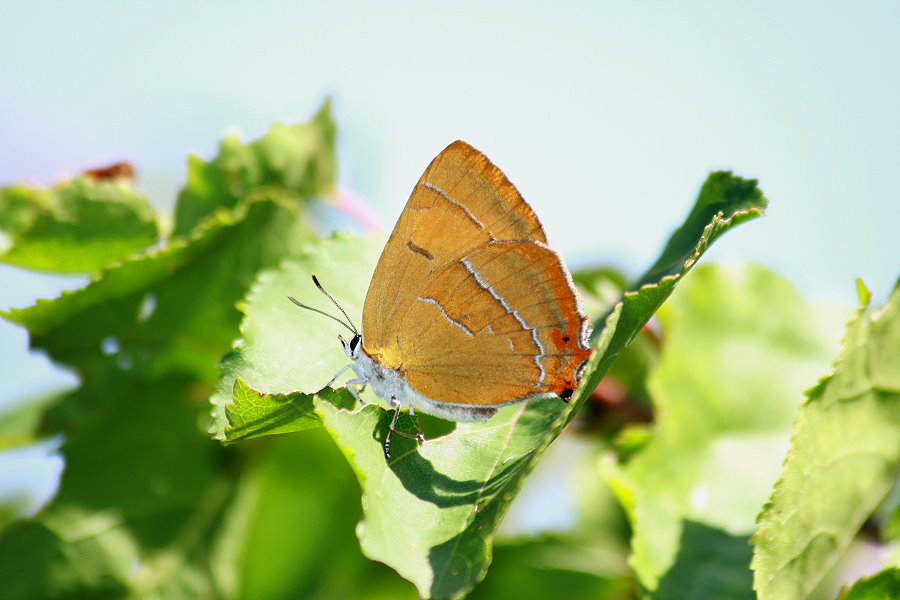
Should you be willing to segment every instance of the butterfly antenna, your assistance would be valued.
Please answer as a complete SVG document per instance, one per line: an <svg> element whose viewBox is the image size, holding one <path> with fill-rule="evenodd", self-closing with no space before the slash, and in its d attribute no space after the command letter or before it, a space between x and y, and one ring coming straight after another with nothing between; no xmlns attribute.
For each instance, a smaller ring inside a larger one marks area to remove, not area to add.
<svg viewBox="0 0 900 600"><path fill-rule="evenodd" d="M334 298L323 287L319 282L316 276L313 273L312 278L316 286L325 296L329 298L332 302L341 312L345 317L348 323L350 323L350 327L354 334L358 335L358 331L356 329L352 321L344 310Z"/></svg>
<svg viewBox="0 0 900 600"><path fill-rule="evenodd" d="M300 307L323 315L336 321L341 324L350 331L355 334L357 333L356 330L343 321L334 316L323 311L303 304L290 295L288 298L291 302Z"/></svg>

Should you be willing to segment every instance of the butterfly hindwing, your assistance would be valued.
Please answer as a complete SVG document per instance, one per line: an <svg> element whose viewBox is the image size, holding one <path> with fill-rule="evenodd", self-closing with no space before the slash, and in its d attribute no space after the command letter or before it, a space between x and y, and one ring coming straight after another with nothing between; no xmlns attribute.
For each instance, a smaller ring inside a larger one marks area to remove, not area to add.
<svg viewBox="0 0 900 600"><path fill-rule="evenodd" d="M498 405L538 394L560 394L576 386L578 369L589 355L584 338L584 322L579 313L572 284L556 253L542 243L530 241L488 242L432 275L399 319L399 345L403 349L402 368L412 388L436 401L476 405Z"/></svg>

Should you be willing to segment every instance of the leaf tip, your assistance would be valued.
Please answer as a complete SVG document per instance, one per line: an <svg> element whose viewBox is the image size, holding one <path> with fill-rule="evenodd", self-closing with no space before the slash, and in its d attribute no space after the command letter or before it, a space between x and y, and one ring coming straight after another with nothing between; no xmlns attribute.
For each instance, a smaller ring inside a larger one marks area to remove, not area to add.
<svg viewBox="0 0 900 600"><path fill-rule="evenodd" d="M864 307L869 305L871 301L871 292L867 286L862 278L856 278L855 283L856 287L857 295L860 305Z"/></svg>

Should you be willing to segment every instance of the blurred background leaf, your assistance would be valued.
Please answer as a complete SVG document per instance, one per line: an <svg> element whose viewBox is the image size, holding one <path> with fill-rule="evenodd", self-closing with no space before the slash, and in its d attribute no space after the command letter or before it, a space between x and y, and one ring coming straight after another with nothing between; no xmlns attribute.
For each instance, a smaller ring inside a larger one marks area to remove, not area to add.
<svg viewBox="0 0 900 600"><path fill-rule="evenodd" d="M895 597L900 589L900 568L892 567L870 577L861 579L849 589L844 591L837 600L889 600Z"/></svg>
<svg viewBox="0 0 900 600"><path fill-rule="evenodd" d="M762 600L807 595L846 550L859 529L896 483L900 472L900 287L896 287L886 305L874 314L865 312L870 300L869 290L862 289L860 313L848 326L840 359L831 373L810 390L795 425L790 448L778 483L760 518L753 540L756 547L754 556L755 588Z"/></svg>
<svg viewBox="0 0 900 600"><path fill-rule="evenodd" d="M234 209L253 190L264 190L297 204L299 209L312 198L330 191L334 188L336 179L335 138L336 130L331 114L330 102L326 102L309 122L292 125L274 124L264 137L249 143L243 143L237 136L231 135L222 140L217 157L208 162L195 155L189 156L187 182L179 194L175 212L175 236L185 235L210 214L220 208Z"/></svg>
<svg viewBox="0 0 900 600"><path fill-rule="evenodd" d="M714 266L701 266L689 277L659 313L663 343L660 361L650 376L649 387L657 417L645 444L638 451L626 453L623 463L606 473L629 513L634 530L632 563L643 585L654 598L672 598L688 590L698 597L752 597L748 536L753 530L754 520L776 477L803 388L828 366L836 343L811 309L784 280L759 266L730 271ZM711 555L720 557L722 564L710 562Z"/></svg>
<svg viewBox="0 0 900 600"><path fill-rule="evenodd" d="M5 246L0 243L0 261L17 267L61 273L84 273L96 271L113 261L156 244L159 234L156 215L144 196L133 190L129 177L115 177L110 180L85 175L49 188L37 187L21 184L0 188L0 231L9 236Z"/></svg>
<svg viewBox="0 0 900 600"><path fill-rule="evenodd" d="M236 540L222 541L220 531L223 526L242 527L234 511L244 457L208 439L204 432L209 422L207 399L218 379L217 361L228 352L238 332L240 314L236 307L259 272L298 250L314 236L302 216L301 205L333 187L334 164L332 143L305 143L319 130L323 141L333 140L333 126L324 110L307 125L273 130L292 161L307 152L328 155L307 160L301 178L307 187L283 191L271 181L299 181L296 173L277 174L278 165L291 170L297 165L269 161L265 176L246 182L239 197L223 198L227 205L213 206L188 235L168 239L164 245L105 266L82 288L20 310L9 310L3 316L29 329L33 348L45 350L54 360L75 370L82 385L8 421L8 432L22 441L63 433L60 451L67 464L54 499L32 519L14 521L0 536L0 569L5 580L0 598L127 597L216 597L228 587L236 594L242 582L235 570L212 564L211 551L221 552ZM204 186L196 174L192 186ZM232 139L230 148L236 152L239 144Z"/></svg>

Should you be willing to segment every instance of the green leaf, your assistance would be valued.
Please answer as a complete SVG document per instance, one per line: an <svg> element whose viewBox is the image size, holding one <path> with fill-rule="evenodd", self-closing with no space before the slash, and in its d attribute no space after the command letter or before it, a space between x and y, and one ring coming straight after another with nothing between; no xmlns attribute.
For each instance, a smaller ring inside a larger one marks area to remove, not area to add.
<svg viewBox="0 0 900 600"><path fill-rule="evenodd" d="M284 204L278 196L252 199L232 212L218 211L186 238L179 238L165 248L125 260L96 275L87 287L64 293L54 300L39 300L34 306L1 313L8 320L28 328L32 347L46 350L54 360L77 368L83 377L100 377L102 373L124 371L144 377L158 378L170 372L190 373L211 384L217 379L216 363L227 352L237 334L240 315L234 305L243 296L259 270L273 265L286 255L299 251L311 235L293 206Z"/></svg>
<svg viewBox="0 0 900 600"><path fill-rule="evenodd" d="M657 590L646 596L652 598L725 598L737 600L744 598L750 600L754 598L751 586L752 579L748 567L752 552L745 536L732 535L723 530L690 520L682 522L679 552L675 562L661 579Z"/></svg>
<svg viewBox="0 0 900 600"><path fill-rule="evenodd" d="M155 214L145 198L133 190L128 180L102 181L83 176L49 188L16 185L0 189L0 230L8 236L7 248L0 246L0 262L24 268L64 273L92 272L112 262L156 243L159 234Z"/></svg>
<svg viewBox="0 0 900 600"><path fill-rule="evenodd" d="M129 590L133 596L202 578L197 566L208 531L225 502L216 445L198 434L199 407L187 404L190 382L139 383L122 376L105 380L101 387L80 389L63 402L93 406L68 428L65 442L61 449L67 463L57 496L34 520L17 523L0 536L0 577L4 583L0 597L35 598L82 597L100 595L119 597ZM209 587L199 590L194 596L209 596Z"/></svg>
<svg viewBox="0 0 900 600"><path fill-rule="evenodd" d="M896 541L900 540L900 481L889 496L887 501L883 504L880 516L882 539L886 541Z"/></svg>
<svg viewBox="0 0 900 600"><path fill-rule="evenodd" d="M262 436L299 431L319 426L322 422L314 411L313 396L298 392L285 395L279 394L267 395L251 389L240 377L234 383L233 394L234 401L225 405L225 411L228 424L225 429L225 437L230 442L244 440ZM324 389L320 394L344 408L353 408L355 401L348 393L339 394Z"/></svg>
<svg viewBox="0 0 900 600"><path fill-rule="evenodd" d="M235 306L261 269L273 266L284 257L298 253L314 235L301 218L300 201L309 201L309 196L300 197L301 189L270 185L245 188L244 195L208 213L186 235L172 238L166 246L121 261L96 274L88 286L53 300L40 300L32 307L0 313L5 319L29 328L32 348L46 349L55 360L75 367L86 378L110 371L125 371L156 379L171 371L194 373L199 379L212 383L217 380L216 365L236 337L240 315ZM312 122L289 128L276 128L278 132L249 145L268 157L265 183L295 180L297 163L303 165L304 180L316 181L323 188L333 185L334 167L333 146L310 143L310 139L333 135L333 126L325 108ZM195 172L188 188L213 187L225 175L211 167L206 175ZM281 159L271 153L284 153Z"/></svg>
<svg viewBox="0 0 900 600"><path fill-rule="evenodd" d="M218 154L214 160L207 162L196 156L189 157L187 184L179 195L176 208L174 236L184 236L218 208L232 209L244 198L253 191L267 190L292 199L300 206L313 196L329 192L335 184L337 167L334 154L336 128L331 116L330 102L326 101L316 115L308 122L294 125L275 124L265 136L246 145L235 136L228 136L222 140Z"/></svg>
<svg viewBox="0 0 900 600"><path fill-rule="evenodd" d="M714 190L720 200L715 204L708 193L700 198L703 203L717 206L708 223L700 223L697 216L678 231L677 240L691 240L689 253L670 252L658 262L656 279L648 273L640 290L630 292L610 311L575 401L566 405L555 399L504 408L486 424L458 424L452 433L417 446L413 441L395 435L393 459L385 461L383 445L391 414L376 405L351 413L318 396L313 402L327 429L332 432L360 479L365 517L359 529L362 548L368 557L388 564L414 583L424 597L455 598L463 596L484 576L491 559L491 542L495 529L524 480L543 451L568 422L618 356L714 239L736 224L761 214L764 201L758 194L754 204L743 195L729 195L729 189L755 189L754 184L723 174ZM330 270L318 269L317 273L340 273L327 250L309 253L309 261L264 274L245 306L244 339L225 365L225 375L214 402L214 434L222 440L227 435L224 405L234 399L236 411L241 407L231 393L236 376L246 380L252 389L269 393L310 392L326 383L347 361L332 337L341 332L340 326L319 315L285 317L290 306L276 299L304 282L318 265L319 255ZM329 275L335 282L324 281L357 324L366 285L376 258L375 250L356 259L367 267L354 267L352 259L342 268L345 276ZM329 310L334 310L307 283L308 295L300 301ZM294 319L308 329L295 328ZM347 240L336 240L331 244L347 244Z"/></svg>
<svg viewBox="0 0 900 600"><path fill-rule="evenodd" d="M265 444L249 443L241 478L238 484L237 500L229 511L228 526L221 532L222 545L230 548L230 558L215 550L210 563L219 570L224 560L230 560L231 577L219 576L221 597L260 600L279 600L287 598L418 598L414 588L385 565L370 561L362 555L353 529L361 514L356 478L327 432L320 428L300 435L271 437Z"/></svg>
<svg viewBox="0 0 900 600"><path fill-rule="evenodd" d="M45 349L53 360L74 366L83 384L42 416L40 433L63 432L66 467L57 498L35 518L14 524L0 536L0 597L33 598L110 597L220 597L220 591L237 578L233 568L210 564L209 547L214 539L220 543L218 556L228 557L216 532L232 502L231 492L243 462L234 460L234 451L208 440L200 430L208 421L206 400L218 378L217 362L228 352L238 332L240 313L235 306L261 271L300 251L314 237L302 220L299 192L274 185L261 185L247 191L229 207L219 207L203 215L189 233L173 239L165 246L105 267L86 287L3 316L30 329L32 347ZM312 173L316 164L333 164L333 157L304 161L304 176L326 185L334 173ZM33 414L9 429L12 435L27 433L38 416ZM297 153L282 145L289 156L284 168L293 169Z"/></svg>
<svg viewBox="0 0 900 600"><path fill-rule="evenodd" d="M831 350L811 309L784 280L758 266L731 271L707 266L697 269L658 313L664 341L661 356L648 384L658 416L648 441L622 465L607 474L629 514L633 529L631 563L642 585L655 598L677 598L690 589L690 597L729 598L752 597L748 536L778 474L790 428L806 382L828 364Z"/></svg>
<svg viewBox="0 0 900 600"><path fill-rule="evenodd" d="M894 567L883 570L877 574L867 578L860 579L848 590L842 592L838 600L895 600L900 592L900 568Z"/></svg>
<svg viewBox="0 0 900 600"><path fill-rule="evenodd" d="M54 598L94 597L117 598L126 596L126 585L122 582L127 576L128 562L137 559L133 541L114 535L98 535L86 539L66 540L42 522L19 522L0 536L0 575L3 579L3 587L0 591L0 598L20 600L45 600Z"/></svg>
<svg viewBox="0 0 900 600"><path fill-rule="evenodd" d="M632 291L626 293L621 303L623 319L614 332L615 339L611 343L612 352L606 354L600 366L582 387L593 389L621 352L671 293L678 282L695 264L716 239L735 226L763 215L768 202L756 186L756 180L746 180L732 175L728 172L713 172L703 185L699 196L685 223L673 233L660 257L642 277ZM595 328L592 337L594 341L607 332L602 328ZM708 222L699 218L708 214Z"/></svg>
<svg viewBox="0 0 900 600"><path fill-rule="evenodd" d="M339 235L331 239L309 241L301 254L261 274L240 306L245 315L241 328L242 339L235 344L234 350L222 363L222 376L213 399L213 422L211 431L217 439L235 441L230 435L243 435L236 429L225 430L230 426L249 431L278 425L279 431L289 431L291 415L283 412L284 401L255 399L245 407L246 396L239 397L233 393L238 378L254 391L270 394L313 393L321 389L348 361L336 336L348 333L341 325L317 313L299 308L288 300L288 296L295 297L305 304L338 315L336 307L312 285L311 275L317 273L321 282L348 314L356 327L360 327L364 295L385 238L379 235L360 238ZM233 402L230 414L243 422L230 422L225 413L225 405ZM301 420L306 421L308 414L294 413Z"/></svg>
<svg viewBox="0 0 900 600"><path fill-rule="evenodd" d="M581 600L587 598L596 598L606 600L630 600L634 598L633 581L627 577L615 577L597 573L596 565L603 560L594 553L586 553L584 548L548 537L499 544L495 548L494 561L486 578L467 598L471 600L505 598L514 598L518 600Z"/></svg>
<svg viewBox="0 0 900 600"><path fill-rule="evenodd" d="M389 429L391 414L371 404L354 414L317 398L316 405L326 427L335 437L357 474L365 493L363 501L365 519L358 530L363 551L370 558L388 563L403 576L414 583L423 597L460 597L484 576L491 557L491 537L522 481L521 471L562 413L559 400L547 400L503 408L488 425L458 424L453 433L417 446L415 441L396 435L392 443L392 459L385 461L384 438Z"/></svg>
<svg viewBox="0 0 900 600"><path fill-rule="evenodd" d="M37 399L26 399L4 411L0 415L0 451L10 448L24 445L35 441L40 437L38 433L41 417L48 406L54 404L61 394L57 394Z"/></svg>
<svg viewBox="0 0 900 600"><path fill-rule="evenodd" d="M658 260L641 279L641 284L655 281L666 275L680 275L685 267L690 268L696 258L719 236L731 227L759 216L769 203L757 186L757 181L734 176L731 172L719 171L711 173L701 188L698 199L683 225L674 232Z"/></svg>
<svg viewBox="0 0 900 600"><path fill-rule="evenodd" d="M900 471L900 293L899 286L881 310L873 314L865 312L869 292L861 294L863 304L856 319L849 324L840 359L832 373L811 389L795 423L789 452L774 492L760 516L754 537L754 585L761 600L802 597L811 590L845 550L865 520L890 490Z"/></svg>

